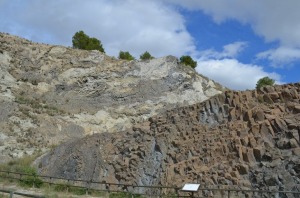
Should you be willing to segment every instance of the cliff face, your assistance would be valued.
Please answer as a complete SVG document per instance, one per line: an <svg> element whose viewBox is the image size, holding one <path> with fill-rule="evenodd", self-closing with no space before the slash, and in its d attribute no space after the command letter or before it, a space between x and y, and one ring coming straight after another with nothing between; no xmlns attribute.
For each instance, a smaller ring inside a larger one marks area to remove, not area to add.
<svg viewBox="0 0 300 198"><path fill-rule="evenodd" d="M180 65L175 57L169 56L147 61L127 61L115 59L97 51L91 51L77 50L70 48L33 43L27 40L6 34L0 33L0 163L16 158L21 157L25 154L31 154L39 150L46 151L51 147L56 146L65 141L96 133L124 131L136 124L144 121L168 109L198 103L222 92L223 87L200 75L196 74L194 70Z"/></svg>
<svg viewBox="0 0 300 198"><path fill-rule="evenodd" d="M38 150L47 151L54 146L58 146L36 161L40 174L99 181L148 185L181 185L188 182L198 182L209 187L224 185L274 190L298 190L300 167L300 150L299 146L300 120L300 83L263 88L259 90L241 92L225 91L223 87L196 73L191 69L180 65L175 57L169 56L148 61L124 61L109 57L96 51L85 51L62 47L38 44L16 37L0 33L0 163L32 153Z"/></svg>
<svg viewBox="0 0 300 198"><path fill-rule="evenodd" d="M63 144L39 160L38 165L41 174L88 180L147 185L174 185L181 186L185 183L198 182L207 187L234 186L259 189L278 190L295 190L299 189L300 159L299 137L300 131L300 83L263 88L259 90L239 92L228 91L203 102L184 107L174 108L151 118L147 121L136 125L122 133L107 133L91 135L82 139Z"/></svg>

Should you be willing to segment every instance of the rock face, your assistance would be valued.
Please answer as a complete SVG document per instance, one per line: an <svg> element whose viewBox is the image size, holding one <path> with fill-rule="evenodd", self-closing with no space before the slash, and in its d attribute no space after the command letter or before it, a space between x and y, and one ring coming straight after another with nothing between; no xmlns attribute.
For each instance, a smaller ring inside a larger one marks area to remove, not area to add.
<svg viewBox="0 0 300 198"><path fill-rule="evenodd" d="M299 111L300 93L300 83L270 87L265 87L259 90L239 92L228 91L203 102L184 107L175 108L150 118L145 122L136 125L122 133L106 133L90 135L82 139L66 143L58 147L38 161L38 166L41 174L88 180L145 185L172 185L181 186L185 183L201 182L202 186L211 187L229 186L230 188L237 187L271 190L299 190L300 158L299 136L300 132L300 115Z"/></svg>
<svg viewBox="0 0 300 198"><path fill-rule="evenodd" d="M59 145L36 161L40 174L79 179L145 185L175 185L180 186L188 182L199 182L204 186L211 187L224 186L274 190L298 190L300 181L300 83L262 88L258 90L241 92L225 91L223 87L204 77L195 73L192 69L180 65L175 57L169 56L148 61L124 61L109 57L96 51L85 51L62 47L38 44L16 37L0 33L0 163L32 153L39 149L46 151L53 145Z"/></svg>
<svg viewBox="0 0 300 198"><path fill-rule="evenodd" d="M212 96L221 93L225 88L204 77L195 73L193 69L180 65L175 57L169 56L147 61L127 61L115 59L96 51L89 51L77 50L70 48L33 43L27 40L6 34L0 32L0 164L11 159L20 157L25 154L31 154L39 150L44 151L65 141L96 133L124 131L136 124L144 121L168 109L194 104L206 100Z"/></svg>

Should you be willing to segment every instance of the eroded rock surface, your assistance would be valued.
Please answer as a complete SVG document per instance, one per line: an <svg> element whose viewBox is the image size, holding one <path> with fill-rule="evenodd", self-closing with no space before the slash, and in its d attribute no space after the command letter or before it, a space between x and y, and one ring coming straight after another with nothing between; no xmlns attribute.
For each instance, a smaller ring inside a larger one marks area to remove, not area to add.
<svg viewBox="0 0 300 198"><path fill-rule="evenodd" d="M175 57L169 56L147 61L127 61L115 59L96 51L87 51L57 46L34 43L24 39L6 34L0 32L0 163L16 158L21 157L25 154L31 154L39 150L46 150L70 139L82 137L90 134L106 132L122 132L136 124L142 122L153 116L172 108L198 103L222 92L223 87L196 73L193 69L180 65Z"/></svg>
<svg viewBox="0 0 300 198"><path fill-rule="evenodd" d="M300 100L300 83L279 86L267 87L257 90L240 92L228 91L201 103L173 109L154 117L143 123L138 124L123 133L107 133L91 135L79 140L63 144L52 151L39 161L39 169L41 174L98 181L144 185L171 185L181 186L185 183L199 182L206 187L233 187L270 190L298 190L300 181L299 177L300 171L300 149L299 144L300 122L299 104Z"/></svg>

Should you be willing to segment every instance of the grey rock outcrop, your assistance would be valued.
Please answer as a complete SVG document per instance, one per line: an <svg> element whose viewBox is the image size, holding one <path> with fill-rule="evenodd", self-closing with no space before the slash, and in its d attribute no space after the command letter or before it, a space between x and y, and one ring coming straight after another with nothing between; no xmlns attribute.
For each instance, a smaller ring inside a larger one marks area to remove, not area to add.
<svg viewBox="0 0 300 198"><path fill-rule="evenodd" d="M115 59L97 51L87 51L58 46L53 46L34 43L27 40L0 32L0 163L23 156L25 154L31 154L39 150L45 151L52 147L68 140L96 133L124 131L136 124L144 121L153 116L172 108L194 104L205 100L223 91L224 87L196 73L193 69L180 65L175 57L169 56L147 61L127 61Z"/></svg>

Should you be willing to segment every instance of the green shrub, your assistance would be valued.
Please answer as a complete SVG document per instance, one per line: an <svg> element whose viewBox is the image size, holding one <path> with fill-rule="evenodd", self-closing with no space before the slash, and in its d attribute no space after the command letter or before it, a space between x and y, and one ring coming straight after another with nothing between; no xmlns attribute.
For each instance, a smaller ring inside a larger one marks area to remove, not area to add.
<svg viewBox="0 0 300 198"><path fill-rule="evenodd" d="M155 58L153 57L152 56L149 52L145 51L147 52L144 52L144 53L140 55L140 59L143 60L149 60Z"/></svg>
<svg viewBox="0 0 300 198"><path fill-rule="evenodd" d="M197 62L193 60L190 56L181 56L180 59L180 63L191 67L194 68L197 66Z"/></svg>
<svg viewBox="0 0 300 198"><path fill-rule="evenodd" d="M259 89L260 88L268 85L273 86L275 82L276 81L268 77L264 77L258 80L256 85L256 89Z"/></svg>
<svg viewBox="0 0 300 198"><path fill-rule="evenodd" d="M78 49L91 50L97 50L101 52L105 53L104 49L101 43L101 41L95 38L91 38L82 31L78 31L80 32L76 32L72 38L72 43L74 48Z"/></svg>
<svg viewBox="0 0 300 198"><path fill-rule="evenodd" d="M120 51L119 54L119 59L130 60L128 61L133 60L135 59L128 51L124 52L125 51Z"/></svg>

